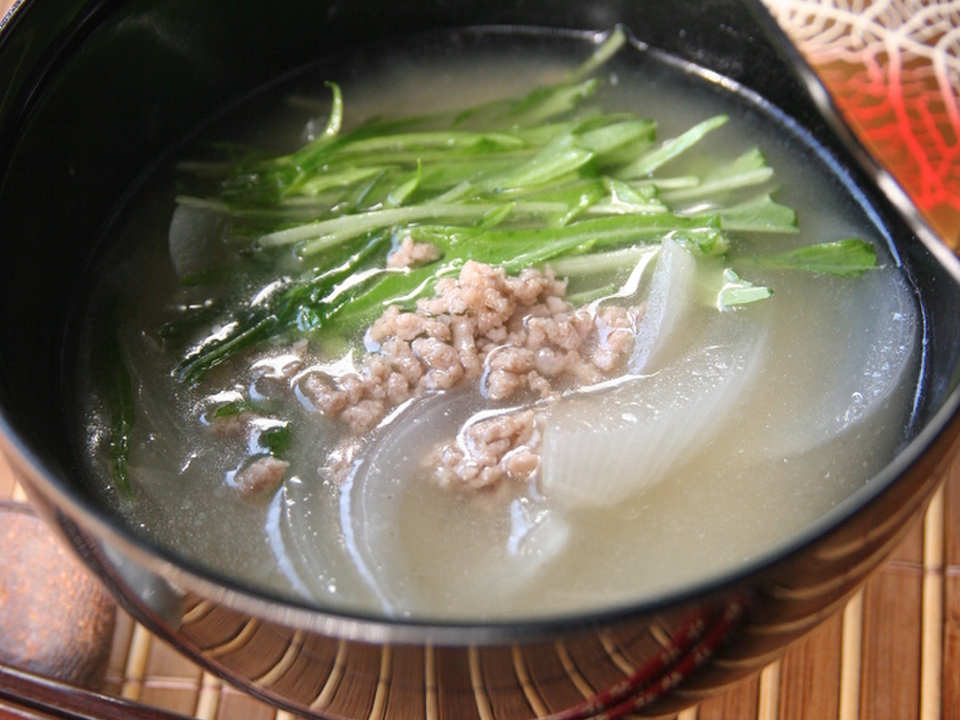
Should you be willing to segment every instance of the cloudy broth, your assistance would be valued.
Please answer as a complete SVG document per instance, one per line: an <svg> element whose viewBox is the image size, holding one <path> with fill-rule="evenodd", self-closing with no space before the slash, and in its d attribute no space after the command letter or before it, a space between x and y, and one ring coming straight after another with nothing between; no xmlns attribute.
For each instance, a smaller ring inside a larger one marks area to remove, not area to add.
<svg viewBox="0 0 960 720"><path fill-rule="evenodd" d="M649 53L627 48L602 69L599 99L606 111L628 110L657 121L657 137L667 139L720 112L732 119L675 164L678 176L736 148L758 145L777 174L776 201L797 209L800 233L743 235L731 230L730 265L753 282L775 289L768 300L723 311L701 302L685 307L668 338L632 380L565 398L544 408L543 460L534 478L487 489L454 492L431 481L422 459L478 413L501 411L515 402L494 402L469 385L413 398L380 421L346 474L329 473L329 454L346 436L341 424L318 413L290 387L300 365L329 369L344 358L344 348L271 342L210 369L197 384L185 384L172 375L178 361L155 333L186 305L203 306L206 288L180 286L167 232L183 180L175 165L159 170L125 208L92 279L98 293L78 327L99 328L120 296L119 337L136 392L137 421L131 433L129 498L109 483L109 406L97 371L103 349L95 332L79 336L78 410L84 431L78 442L92 482L124 521L176 556L235 582L330 608L406 617L455 619L520 618L616 607L721 576L783 544L870 480L906 441L919 374L920 322L914 294L870 217L820 154L767 107ZM324 79L341 83L349 122L468 106L553 83L592 49L590 38L464 33L384 54L369 53L313 70L245 104L211 126L181 157L200 155L209 139L231 138L286 152L323 125ZM237 491L236 477L270 421L238 443L212 435L210 408L238 397L271 398L294 427L285 456L290 464L280 485L252 498ZM787 249L856 236L875 244L880 267L855 278L754 266L746 259L764 247ZM648 311L662 251L647 258L636 294ZM255 273L239 281L239 297L267 292ZM708 264L689 279L695 293L715 268ZM656 433L669 422L688 428L690 437ZM617 475L607 492L594 489L592 476ZM630 490L617 478L647 473ZM625 283L629 266L614 279Z"/></svg>

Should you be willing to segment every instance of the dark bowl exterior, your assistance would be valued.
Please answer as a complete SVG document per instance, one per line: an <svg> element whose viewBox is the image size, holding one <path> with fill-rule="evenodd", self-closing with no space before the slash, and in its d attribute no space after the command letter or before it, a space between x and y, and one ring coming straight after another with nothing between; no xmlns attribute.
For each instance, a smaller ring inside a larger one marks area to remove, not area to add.
<svg viewBox="0 0 960 720"><path fill-rule="evenodd" d="M759 5L723 0L484 2L432 0L390 3L133 0L31 0L7 17L0 41L0 211L0 445L36 505L136 619L211 670L269 701L299 713L335 717L461 717L506 720L554 714L570 720L598 714L664 714L688 706L762 667L837 609L900 541L938 486L958 450L960 353L960 270L836 118L811 74ZM871 484L785 549L709 587L614 612L550 621L499 625L417 624L338 615L281 601L206 575L145 545L84 495L71 454L62 406L61 340L76 280L121 198L141 174L191 129L221 107L324 54L375 38L438 28L474 25L526 25L567 29L605 29L624 22L640 41L720 75L765 99L805 129L849 174L850 182L886 229L925 306L927 387L916 408L924 427L910 446Z"/></svg>

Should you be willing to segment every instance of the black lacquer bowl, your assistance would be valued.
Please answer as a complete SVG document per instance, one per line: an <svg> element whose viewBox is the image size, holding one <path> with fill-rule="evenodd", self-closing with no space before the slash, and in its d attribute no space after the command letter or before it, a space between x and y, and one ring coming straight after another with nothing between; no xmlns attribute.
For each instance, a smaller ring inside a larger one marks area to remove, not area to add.
<svg viewBox="0 0 960 720"><path fill-rule="evenodd" d="M960 372L960 265L931 235L894 183L872 163L834 113L820 85L759 4L728 1L558 0L554 2L418 0L403 2L156 0L29 0L7 15L0 34L0 444L35 504L136 619L214 672L271 702L300 713L342 717L520 718L556 714L565 718L674 712L757 670L835 611L897 544L938 486L957 446ZM893 243L920 296L925 322L924 382L914 440L875 479L780 551L707 585L612 612L556 620L485 624L406 622L346 615L285 601L211 575L150 545L84 493L70 448L61 365L64 330L77 277L117 205L138 177L195 126L225 105L317 58L374 39L445 28L489 25L601 30L624 23L640 41L757 94L794 120L837 162Z"/></svg>

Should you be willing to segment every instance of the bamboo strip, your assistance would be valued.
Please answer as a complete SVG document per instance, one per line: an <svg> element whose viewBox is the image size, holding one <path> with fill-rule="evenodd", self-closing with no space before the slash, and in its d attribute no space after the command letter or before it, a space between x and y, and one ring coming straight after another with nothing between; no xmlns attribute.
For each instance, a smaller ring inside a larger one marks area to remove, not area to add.
<svg viewBox="0 0 960 720"><path fill-rule="evenodd" d="M235 637L228 641L218 646L208 649L207 653L210 657L215 658L235 652L245 646L256 631L260 626L260 621L254 618L249 620Z"/></svg>
<svg viewBox="0 0 960 720"><path fill-rule="evenodd" d="M207 600L203 600L197 604L194 608L184 614L181 620L181 625L187 625L195 622L201 619L211 611L215 606L214 602Z"/></svg>
<svg viewBox="0 0 960 720"><path fill-rule="evenodd" d="M840 693L838 720L858 720L860 712L859 703L860 695L863 624L863 590L861 589L849 602L844 610L843 618L841 648Z"/></svg>
<svg viewBox="0 0 960 720"><path fill-rule="evenodd" d="M960 457L954 461L949 474L944 497L945 516L948 520L945 526L945 539L944 606L942 636L944 661L941 676L941 708L944 720L960 720L960 642Z"/></svg>
<svg viewBox="0 0 960 720"><path fill-rule="evenodd" d="M197 705L194 712L194 716L201 720L216 720L221 691L221 681L215 676L208 672L204 672L201 680L200 691L198 695Z"/></svg>
<svg viewBox="0 0 960 720"><path fill-rule="evenodd" d="M284 676L296 660L300 652L304 640L305 634L303 630L299 630L294 633L291 639L290 643L280 660L276 664L260 677L253 679L253 683L260 686L268 687Z"/></svg>
<svg viewBox="0 0 960 720"><path fill-rule="evenodd" d="M932 499L924 520L924 544L923 559L924 575L922 591L921 646L920 715L920 720L941 720L941 692L943 651L944 535L945 521L944 490L942 486Z"/></svg>
<svg viewBox="0 0 960 720"><path fill-rule="evenodd" d="M531 708L537 717L544 717L550 714L549 709L543 701L539 693L531 679L520 646L514 645L512 648L512 658L515 671L525 697Z"/></svg>
<svg viewBox="0 0 960 720"><path fill-rule="evenodd" d="M781 661L779 660L764 668L760 675L757 716L758 720L777 720L779 716L779 694Z"/></svg>
<svg viewBox="0 0 960 720"><path fill-rule="evenodd" d="M104 690L106 694L119 696L122 688L129 656L131 643L136 623L131 616L122 610L118 608L115 628L107 668Z"/></svg>
<svg viewBox="0 0 960 720"><path fill-rule="evenodd" d="M960 661L960 573L945 577L945 620L943 630L944 653L945 659L941 684L943 720L960 720L960 673L957 668Z"/></svg>
<svg viewBox="0 0 960 720"><path fill-rule="evenodd" d="M649 629L651 635L661 647L667 648L672 644L672 640L667 632L658 624L652 624Z"/></svg>
<svg viewBox="0 0 960 720"><path fill-rule="evenodd" d="M917 567L886 565L866 585L863 597L863 631L860 702L860 720L917 720L920 706L922 592L922 542L918 542ZM922 540L922 524L916 523L917 535Z"/></svg>
<svg viewBox="0 0 960 720"><path fill-rule="evenodd" d="M369 716L369 720L382 720L385 714L392 676L393 651L391 645L387 645L382 648L381 655L381 663L378 681L373 702L373 706Z"/></svg>
<svg viewBox="0 0 960 720"><path fill-rule="evenodd" d="M781 661L778 695L778 720L805 720L812 718L836 720L839 712L839 704L843 613L839 612L794 646Z"/></svg>
<svg viewBox="0 0 960 720"><path fill-rule="evenodd" d="M147 665L152 639L152 635L142 625L136 624L134 629L127 657L121 694L122 699L139 700L142 693L146 672Z"/></svg>
<svg viewBox="0 0 960 720"><path fill-rule="evenodd" d="M628 660L624 656L611 636L607 633L601 633L599 637L602 647L616 667L627 676L632 675L637 669L635 665Z"/></svg>
<svg viewBox="0 0 960 720"><path fill-rule="evenodd" d="M468 651L468 658L471 683L480 720L495 720L492 710L489 698L486 692L478 650L475 646L471 646Z"/></svg>
<svg viewBox="0 0 960 720"><path fill-rule="evenodd" d="M310 706L311 710L318 711L322 710L328 706L341 681L344 672L346 660L347 648L346 642L341 640L338 645L333 667L322 689L317 697Z"/></svg>
<svg viewBox="0 0 960 720"><path fill-rule="evenodd" d="M555 648L563 668L573 684L577 689L585 698L590 699L596 694L594 690L579 671L571 658L566 646L563 642L558 640L555 644Z"/></svg>
<svg viewBox="0 0 960 720"><path fill-rule="evenodd" d="M708 699L701 703L698 709L698 720L747 720L758 717L758 703L760 691L759 675L754 675L731 686L725 693Z"/></svg>
<svg viewBox="0 0 960 720"><path fill-rule="evenodd" d="M425 690L425 710L426 720L439 720L439 695L437 679L436 662L436 651L435 647L431 645L426 645L424 656Z"/></svg>

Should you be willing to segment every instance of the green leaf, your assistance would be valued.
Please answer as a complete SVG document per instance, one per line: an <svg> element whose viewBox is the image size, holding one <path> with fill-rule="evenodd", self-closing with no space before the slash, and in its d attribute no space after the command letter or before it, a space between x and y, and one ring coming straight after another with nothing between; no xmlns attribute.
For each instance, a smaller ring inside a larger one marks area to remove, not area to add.
<svg viewBox="0 0 960 720"><path fill-rule="evenodd" d="M195 383L206 371L231 357L240 350L270 337L281 324L275 315L267 313L251 322L245 323L245 327L241 330L229 333L226 339L221 340L218 336L211 337L189 352L185 358L178 366L176 373L180 381Z"/></svg>
<svg viewBox="0 0 960 720"><path fill-rule="evenodd" d="M262 431L257 438L259 445L269 451L269 453L275 457L282 458L287 452L292 440L292 432L289 423L282 423L284 424L268 428Z"/></svg>
<svg viewBox="0 0 960 720"><path fill-rule="evenodd" d="M664 198L669 202L688 201L714 197L735 190L764 183L772 179L774 174L773 169L767 166L763 155L758 149L753 148L729 163L718 168L705 175L698 185L683 189L672 190L664 193Z"/></svg>
<svg viewBox="0 0 960 720"><path fill-rule="evenodd" d="M242 399L229 402L217 407L211 415L211 419L218 419L237 416L245 412L249 412L257 414L263 414L263 406L249 399Z"/></svg>
<svg viewBox="0 0 960 720"><path fill-rule="evenodd" d="M569 85L550 86L536 89L511 107L505 118L509 123L521 127L539 125L574 110L583 100L595 94L599 85L597 79L589 79L582 82Z"/></svg>
<svg viewBox="0 0 960 720"><path fill-rule="evenodd" d="M261 236L258 241L260 246L265 248L289 245L300 242L307 242L300 251L303 256L311 255L331 248L375 230L391 227L398 224L445 218L453 220L477 219L496 207L491 204L436 203L407 207L387 208L338 217L269 233Z"/></svg>
<svg viewBox="0 0 960 720"><path fill-rule="evenodd" d="M606 186L599 180L589 178L585 180L578 179L572 183L566 184L554 183L545 187L517 194L527 202L535 202L556 203L563 208L551 215L552 224L560 226L565 225L582 215L587 210L606 198L608 194Z"/></svg>
<svg viewBox="0 0 960 720"><path fill-rule="evenodd" d="M328 314L325 329L338 334L344 334L359 328L375 319L391 305L398 305L405 308L411 308L416 300L427 296L432 290L438 278L445 276L456 275L463 263L445 261L438 265L431 265L379 274L361 287L348 302Z"/></svg>
<svg viewBox="0 0 960 720"><path fill-rule="evenodd" d="M653 121L645 119L630 119L583 132L579 132L575 130L573 134L579 147L595 154L600 162L615 162L617 156L615 152L620 150L626 145L637 144L644 148L652 144L655 137L656 125Z"/></svg>
<svg viewBox="0 0 960 720"><path fill-rule="evenodd" d="M427 226L412 227L408 232L416 242L429 242L444 250L444 260L471 260L504 267L510 274L531 265L539 264L573 251L581 252L594 249L656 243L668 236L693 243L699 250L701 246L714 253L719 231L717 218L688 218L666 214L662 215L626 215L584 220L557 227L540 227L531 229L489 230L473 227Z"/></svg>
<svg viewBox="0 0 960 720"><path fill-rule="evenodd" d="M556 137L535 156L512 171L501 176L492 178L484 186L491 189L506 190L542 185L567 175L594 159L594 153L581 147L576 137L570 134Z"/></svg>
<svg viewBox="0 0 960 720"><path fill-rule="evenodd" d="M262 236L260 240L261 247L268 247L303 242L298 254L305 257L329 250L354 239L375 231L411 223L443 219L452 220L478 220L500 206L494 204L442 203L428 203L428 204L391 208L344 216ZM514 212L527 215L543 215L567 210L558 203L524 203L516 202Z"/></svg>
<svg viewBox="0 0 960 720"><path fill-rule="evenodd" d="M723 283L717 295L717 308L723 310L736 306L753 303L769 298L773 294L770 288L756 285L742 278L731 269L727 268L723 274Z"/></svg>
<svg viewBox="0 0 960 720"><path fill-rule="evenodd" d="M505 220L513 211L516 207L516 203L512 201L489 211L483 215L478 227L485 229L491 229L495 227Z"/></svg>
<svg viewBox="0 0 960 720"><path fill-rule="evenodd" d="M420 182L422 175L422 164L418 159L416 172L412 177L391 190L388 194L385 204L386 207L397 207L404 204L405 202L416 189Z"/></svg>
<svg viewBox="0 0 960 720"><path fill-rule="evenodd" d="M348 188L384 172L387 168L380 166L375 166L366 168L354 167L346 168L337 172L327 173L315 176L300 186L299 193L304 195L315 196L324 191L333 188Z"/></svg>
<svg viewBox="0 0 960 720"><path fill-rule="evenodd" d="M569 73L566 78L568 82L576 82L593 74L611 59L626 43L628 39L626 31L622 26L618 25L614 29L591 56L576 69Z"/></svg>
<svg viewBox="0 0 960 720"><path fill-rule="evenodd" d="M326 81L325 86L331 89L333 95L331 111L324 129L319 138L329 141L339 135L342 125L344 114L344 108L341 88L334 82Z"/></svg>
<svg viewBox="0 0 960 720"><path fill-rule="evenodd" d="M646 153L636 160L625 167L616 171L615 178L627 180L647 176L666 163L674 159L698 143L709 132L727 123L730 117L723 115L717 115L696 125L677 137L666 141L658 148Z"/></svg>
<svg viewBox="0 0 960 720"><path fill-rule="evenodd" d="M857 238L850 238L841 240L806 246L783 254L755 258L753 262L764 267L797 269L845 277L858 277L865 272L877 268L876 250L872 244Z"/></svg>
<svg viewBox="0 0 960 720"><path fill-rule="evenodd" d="M137 418L134 385L121 340L118 303L115 303L106 316L100 339L102 351L98 368L99 382L104 389L104 396L110 417L108 447L111 475L116 490L124 498L132 498L132 488L129 464L133 432Z"/></svg>
<svg viewBox="0 0 960 720"><path fill-rule="evenodd" d="M643 258L659 251L659 247L655 245L642 245L609 251L564 256L553 260L549 263L553 270L561 277L580 278L598 274L611 273L626 267L634 267Z"/></svg>
<svg viewBox="0 0 960 720"><path fill-rule="evenodd" d="M726 230L794 233L798 231L797 213L791 208L775 202L767 194L728 208L723 208L716 211L721 220L721 226Z"/></svg>

